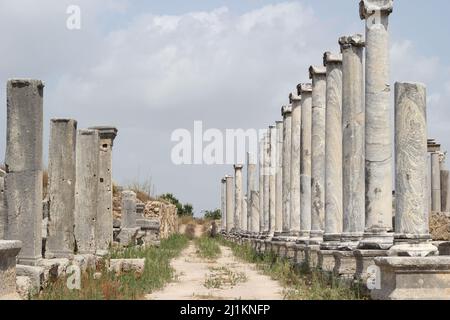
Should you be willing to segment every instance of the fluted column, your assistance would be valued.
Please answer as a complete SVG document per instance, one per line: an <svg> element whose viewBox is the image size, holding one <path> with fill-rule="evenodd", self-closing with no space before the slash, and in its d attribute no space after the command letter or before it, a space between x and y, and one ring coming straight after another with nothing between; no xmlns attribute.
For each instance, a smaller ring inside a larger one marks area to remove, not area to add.
<svg viewBox="0 0 450 320"><path fill-rule="evenodd" d="M282 225L282 232L283 236L289 236L290 230L290 212L291 186L290 182L291 158L291 143L292 135L291 131L292 127L292 106L282 106L283 126L283 170L282 174L283 178L282 193L282 210L283 214Z"/></svg>
<svg viewBox="0 0 450 320"><path fill-rule="evenodd" d="M433 212L441 212L441 185L440 164L441 152L433 152L431 155L431 208Z"/></svg>
<svg viewBox="0 0 450 320"><path fill-rule="evenodd" d="M233 186L234 178L230 176L225 176L226 182L226 229L227 233L231 233L234 228L234 192Z"/></svg>
<svg viewBox="0 0 450 320"><path fill-rule="evenodd" d="M395 130L396 164L396 202L395 245L390 249L390 253L403 256L422 257L435 254L438 250L431 242L431 237L429 231L429 217L426 198L427 194L426 180L427 156L427 127L426 104L426 89L424 85L416 83L395 83Z"/></svg>
<svg viewBox="0 0 450 320"><path fill-rule="evenodd" d="M241 222L242 223L241 217L243 213L242 210L242 204L243 194L242 185L243 187L242 173L243 165L237 164L238 165L234 165L235 175L235 189L234 206L234 226L235 232L239 232L243 229L242 228Z"/></svg>
<svg viewBox="0 0 450 320"><path fill-rule="evenodd" d="M301 228L299 242L305 242L309 240L311 228L311 160L312 138L311 136L312 132L312 86L308 83L298 85L298 93L301 97L302 120L301 123L301 150L300 173L300 182L301 180L300 189L300 226Z"/></svg>
<svg viewBox="0 0 450 320"><path fill-rule="evenodd" d="M283 228L283 192L282 194L283 186L283 121L276 121L277 133L277 160L276 183L276 203L275 208L276 206L275 223L275 236L278 237L282 234Z"/></svg>
<svg viewBox="0 0 450 320"><path fill-rule="evenodd" d="M276 126L270 126L270 164L269 187L269 233L273 238L275 231L276 207L276 181L277 163L278 157L277 152L278 154L277 143L277 130Z"/></svg>
<svg viewBox="0 0 450 320"><path fill-rule="evenodd" d="M265 153L265 141L266 133L264 132L261 139L259 146L259 219L258 217L259 225L259 233L262 234L264 230L264 189L265 169L264 164L265 166L265 159L264 161Z"/></svg>
<svg viewBox="0 0 450 320"><path fill-rule="evenodd" d="M290 100L292 107L291 134L291 157L290 182L291 186L290 213L290 236L296 238L300 236L300 199L301 195L300 184L300 173L301 151L301 101L301 97L296 93L291 93Z"/></svg>
<svg viewBox="0 0 450 320"><path fill-rule="evenodd" d="M365 221L365 141L364 83L363 54L365 44L362 35L357 35L341 37L339 42L343 56L343 173L343 223L342 246L351 249L356 248L364 233Z"/></svg>
<svg viewBox="0 0 450 320"><path fill-rule="evenodd" d="M374 249L388 249L393 243L392 226L392 140L390 111L389 46L389 34L388 30L389 16L393 9L393 0L362 0L360 4L360 18L366 21L366 83L365 95L366 107L365 143L366 163L366 196L365 203L366 221L364 238L360 243L361 248Z"/></svg>
<svg viewBox="0 0 450 320"><path fill-rule="evenodd" d="M256 155L252 153L248 152L247 155L247 202L248 200L247 207L247 227L246 231L253 232L254 227L253 224L255 222L256 217L253 217L253 213L257 213L252 211L252 196L253 192L257 190L256 182L257 166Z"/></svg>
<svg viewBox="0 0 450 320"><path fill-rule="evenodd" d="M267 236L269 232L270 224L269 226L270 220L270 175L271 159L270 148L271 132L270 128L269 128L265 137L264 148L264 197L263 202L264 200L263 209L263 227L262 232Z"/></svg>
<svg viewBox="0 0 450 320"><path fill-rule="evenodd" d="M312 164L312 206L311 229L310 244L320 244L323 240L325 212L325 136L326 114L326 69L321 66L310 66L310 77L312 80Z"/></svg>

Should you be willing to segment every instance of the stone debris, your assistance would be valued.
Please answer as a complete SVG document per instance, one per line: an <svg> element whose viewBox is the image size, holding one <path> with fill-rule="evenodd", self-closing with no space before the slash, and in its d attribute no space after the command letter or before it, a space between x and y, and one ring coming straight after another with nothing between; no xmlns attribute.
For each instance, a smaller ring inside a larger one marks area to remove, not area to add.
<svg viewBox="0 0 450 320"><path fill-rule="evenodd" d="M430 219L430 232L433 240L440 241L450 241L450 213L440 212L432 212Z"/></svg>
<svg viewBox="0 0 450 320"><path fill-rule="evenodd" d="M145 259L112 259L109 261L109 265L108 270L116 273L117 274L128 273L133 272L137 275L141 275L144 271L145 265Z"/></svg>

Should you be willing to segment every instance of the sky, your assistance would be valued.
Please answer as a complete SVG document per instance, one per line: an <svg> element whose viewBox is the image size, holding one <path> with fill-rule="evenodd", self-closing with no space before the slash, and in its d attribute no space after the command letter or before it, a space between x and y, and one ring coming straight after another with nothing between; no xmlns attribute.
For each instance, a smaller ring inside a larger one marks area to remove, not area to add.
<svg viewBox="0 0 450 320"><path fill-rule="evenodd" d="M357 0L309 0L287 1L253 0L192 0L145 1L141 0L0 0L0 159L4 158L6 135L6 83L9 78L34 78L44 80L46 84L44 95L44 149L47 159L49 124L51 118L72 118L78 120L78 128L100 125L115 125L119 131L114 147L113 176L118 184L125 186L137 183L154 185L153 194L173 193L183 202L192 203L197 214L220 207L220 178L234 172L231 165L174 165L171 159L171 151L175 144L171 139L172 131L181 128L193 131L194 121L203 121L204 128L231 129L265 128L281 118L280 107L288 102L288 95L300 82L308 82L308 66L321 64L324 51L338 51L338 36L364 32L364 24L359 17ZM394 0L394 13L390 16L391 48L391 81L417 81L427 85L429 136L441 142L445 151L450 145L449 124L450 78L449 43L450 21L446 16L450 9L450 2L446 0ZM66 12L69 5L78 5L81 11L81 29L69 30L65 25L69 16Z"/></svg>

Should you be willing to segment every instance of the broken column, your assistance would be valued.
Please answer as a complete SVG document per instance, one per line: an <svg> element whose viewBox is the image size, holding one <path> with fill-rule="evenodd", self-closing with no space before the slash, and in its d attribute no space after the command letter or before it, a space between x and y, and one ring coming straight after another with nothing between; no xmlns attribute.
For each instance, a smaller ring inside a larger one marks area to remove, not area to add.
<svg viewBox="0 0 450 320"><path fill-rule="evenodd" d="M247 196L248 200L247 207L247 212L245 213L247 216L247 225L246 232L253 233L254 228L253 224L260 223L256 221L257 217L252 215L258 212L252 212L252 197L253 191L257 190L256 182L257 166L256 155L252 153L248 152L247 155Z"/></svg>
<svg viewBox="0 0 450 320"><path fill-rule="evenodd" d="M434 256L437 252L437 248L431 244L431 238L429 233L427 204L425 200L427 196L426 178L427 156L426 94L426 86L416 83L395 83L395 119L396 165L396 207L395 244L389 251L390 257L375 258L375 263L380 269L380 286L371 292L372 298L382 300L427 299L431 300L448 298L448 293L450 289L450 256Z"/></svg>
<svg viewBox="0 0 450 320"><path fill-rule="evenodd" d="M17 292L16 287L16 259L21 249L22 245L21 241L8 241L0 240L0 300L13 299L19 299Z"/></svg>
<svg viewBox="0 0 450 320"><path fill-rule="evenodd" d="M49 157L49 168L48 172L49 180L49 216L48 231L45 254L46 258L69 258L73 255L75 247L74 227L75 221L75 194L76 172L76 149L77 127L77 121L69 119L52 119L50 128Z"/></svg>
<svg viewBox="0 0 450 320"><path fill-rule="evenodd" d="M5 192L8 214L8 224L6 239L22 241L22 248L18 256L18 263L36 266L42 258L42 220L43 216L42 205L43 192L42 185L43 119L43 92L44 86L43 81L23 79L8 80L7 89L7 135L5 164L6 168L5 187Z"/></svg>
<svg viewBox="0 0 450 320"><path fill-rule="evenodd" d="M325 149L326 91L326 69L322 66L311 66L309 71L312 82L312 160L312 210L311 225L310 244L317 245L323 241L325 210Z"/></svg>
<svg viewBox="0 0 450 320"><path fill-rule="evenodd" d="M277 130L276 126L270 126L270 164L269 187L269 236L273 237L275 232L276 200L276 184L277 162L278 158L277 139Z"/></svg>
<svg viewBox="0 0 450 320"><path fill-rule="evenodd" d="M242 185L243 187L242 173L243 165L237 164L238 165L234 165L235 177L234 181L235 183L235 189L234 205L235 203L234 210L234 224L235 232L240 232L242 229L241 221L242 211L242 204L243 194Z"/></svg>
<svg viewBox="0 0 450 320"><path fill-rule="evenodd" d="M99 158L98 148L99 144L99 134L97 130L78 130L77 134L76 153L76 171L75 194L75 237L77 249L79 254L95 254L96 249L95 240L95 230L97 211L98 187L98 180Z"/></svg>
<svg viewBox="0 0 450 320"><path fill-rule="evenodd" d="M300 234L300 202L301 192L300 181L301 135L301 122L302 118L301 109L301 97L296 93L291 93L290 100L292 108L291 123L291 149L290 172L290 234L291 240L297 240Z"/></svg>
<svg viewBox="0 0 450 320"><path fill-rule="evenodd" d="M300 223L301 229L298 242L303 243L309 240L311 228L311 159L312 137L311 138L312 130L312 86L308 83L298 85L298 93L301 97L302 118L301 127L301 150L300 173L301 184L300 207Z"/></svg>
<svg viewBox="0 0 450 320"><path fill-rule="evenodd" d="M135 245L137 236L140 229L137 225L137 200L136 193L130 190L126 190L121 193L122 198L121 207L121 229L119 235L117 237L121 245L126 246Z"/></svg>
<svg viewBox="0 0 450 320"><path fill-rule="evenodd" d="M283 163L282 178L283 182L282 189L282 237L289 237L290 231L290 211L291 207L290 203L291 199L291 185L290 181L291 175L291 164L292 132L292 106L283 106L281 111L283 118L283 150L282 148L283 156Z"/></svg>
<svg viewBox="0 0 450 320"><path fill-rule="evenodd" d="M365 170L366 182L365 212L366 216L364 237L360 244L360 248L375 249L387 249L393 244L392 226L392 151L390 109L389 49L389 39L388 24L389 16L393 9L393 0L365 0L360 2L360 18L366 21L366 56L365 65L366 69L365 122L365 148L366 166Z"/></svg>
<svg viewBox="0 0 450 320"><path fill-rule="evenodd" d="M282 194L283 186L283 121L276 121L277 133L277 157L276 180L276 199L275 212L276 210L275 217L275 231L274 236L278 237L282 234L283 228L283 210L282 206L283 202Z"/></svg>
<svg viewBox="0 0 450 320"><path fill-rule="evenodd" d="M0 168L0 240L2 240L6 238L8 220L7 219L7 212L5 195L4 184L4 180L6 173L2 170Z"/></svg>
<svg viewBox="0 0 450 320"><path fill-rule="evenodd" d="M431 208L433 212L441 212L441 175L440 164L441 152L432 152L431 155Z"/></svg>
<svg viewBox="0 0 450 320"><path fill-rule="evenodd" d="M231 233L234 228L234 205L233 200L234 202L233 181L233 177L229 176L225 176L226 182L226 229L227 233Z"/></svg>
<svg viewBox="0 0 450 320"><path fill-rule="evenodd" d="M113 208L112 204L113 200L112 162L112 150L115 137L116 138L118 130L114 127L104 126L99 127L94 127L89 129L98 130L100 139L99 144L99 165L98 188L98 204L96 224L96 246L97 250L108 250L113 240Z"/></svg>

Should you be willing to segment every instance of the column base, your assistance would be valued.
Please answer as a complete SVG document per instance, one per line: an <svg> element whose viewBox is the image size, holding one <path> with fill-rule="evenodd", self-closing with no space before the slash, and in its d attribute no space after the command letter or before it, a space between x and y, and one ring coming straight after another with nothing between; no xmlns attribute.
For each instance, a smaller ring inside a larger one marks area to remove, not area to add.
<svg viewBox="0 0 450 320"><path fill-rule="evenodd" d="M296 257L296 246L295 242L286 242L285 247L286 248L285 257L286 258L294 263L295 263Z"/></svg>
<svg viewBox="0 0 450 320"><path fill-rule="evenodd" d="M387 256L387 250L354 250L354 254L356 261L356 267L355 278L365 281L367 280L369 276L367 271L369 267L375 265L375 258Z"/></svg>
<svg viewBox="0 0 450 320"><path fill-rule="evenodd" d="M326 272L333 272L335 265L334 250L320 250L318 254L318 268L321 269Z"/></svg>
<svg viewBox="0 0 450 320"><path fill-rule="evenodd" d="M306 245L302 244L296 244L298 243L294 244L295 257L294 258L294 264L301 265L303 265L305 262L306 264L306 254L305 256Z"/></svg>
<svg viewBox="0 0 450 320"><path fill-rule="evenodd" d="M432 242L416 244L412 243L403 243L399 242L392 246L388 252L389 256L412 257L423 257L434 256L439 254L438 248L431 243Z"/></svg>
<svg viewBox="0 0 450 320"><path fill-rule="evenodd" d="M62 258L71 259L69 260L73 259L74 255L73 251L52 251L46 250L45 254L45 258L48 259L60 259Z"/></svg>
<svg viewBox="0 0 450 320"><path fill-rule="evenodd" d="M335 251L334 254L335 262L335 266L333 272L336 276L341 277L345 279L353 279L355 275L356 271L356 259L353 251Z"/></svg>
<svg viewBox="0 0 450 320"><path fill-rule="evenodd" d="M371 292L372 299L377 300L450 300L450 257L444 256L437 256L435 257L384 257L375 259L375 263L380 269L380 277L379 286Z"/></svg>
<svg viewBox="0 0 450 320"><path fill-rule="evenodd" d="M323 231L311 231L310 235L309 244L314 245L320 245L323 241Z"/></svg>
<svg viewBox="0 0 450 320"><path fill-rule="evenodd" d="M320 246L318 245L309 245L305 247L305 261L310 268L317 268L319 264L319 259L318 255L320 251Z"/></svg>
<svg viewBox="0 0 450 320"><path fill-rule="evenodd" d="M21 249L22 245L21 241L6 241L0 240L0 300L9 297L12 299L17 296L16 287L16 258Z"/></svg>
<svg viewBox="0 0 450 320"><path fill-rule="evenodd" d="M17 259L17 264L28 266L39 266L43 258L41 256L33 257L21 257L19 252L19 256Z"/></svg>
<svg viewBox="0 0 450 320"><path fill-rule="evenodd" d="M384 231L380 232L372 232L366 231L363 236L363 239L359 241L358 249L377 250L387 250L393 246L394 237L394 233Z"/></svg>

